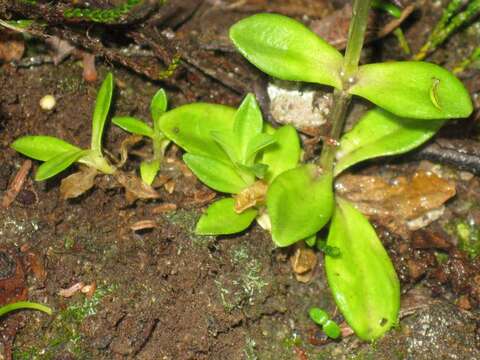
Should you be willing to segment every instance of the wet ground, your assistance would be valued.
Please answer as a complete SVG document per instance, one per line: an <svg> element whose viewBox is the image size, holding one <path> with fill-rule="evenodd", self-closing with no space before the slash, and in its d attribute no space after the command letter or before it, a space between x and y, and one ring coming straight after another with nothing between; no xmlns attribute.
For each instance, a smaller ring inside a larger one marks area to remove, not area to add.
<svg viewBox="0 0 480 360"><path fill-rule="evenodd" d="M398 327L374 344L364 344L352 335L331 343L308 318L308 309L314 305L328 310L339 323L343 322L329 293L322 265L322 254L317 252L318 264L309 283L297 282L290 261L295 249L276 249L268 235L257 224L239 236L199 237L192 234L195 222L215 194L195 180L180 162L181 150L171 147L161 173L165 182L158 188L159 200L127 203L123 189L110 186L107 178L99 178L95 187L77 199L65 201L59 197L59 181L74 170L46 182L33 182L32 174L38 165L36 161L14 202L7 208L0 207L0 296L0 304L27 298L53 307L54 316L25 311L9 315L0 321L0 359L12 350L14 359L273 359L480 359L480 262L475 257L480 251L480 176L480 170L458 160L437 162L428 147L435 145L479 159L478 118L474 117L449 126L425 149L399 159L367 163L342 179L348 196L384 215L372 218L402 280L402 319ZM295 16L324 31L321 20L343 6L343 1L182 1L171 1L177 14L185 14L181 22L172 16L158 23L161 30L176 33L170 43L153 42L157 35L130 28L114 27L121 41L105 40L97 51L89 41L98 34L93 27L81 48L97 56L98 81L86 82L80 55L74 54L55 66L49 60L20 66L7 62L0 67L0 199L6 195L25 159L8 147L14 139L27 134L53 135L84 147L89 145L91 113L100 81L110 71L114 73L117 88L111 115L130 114L147 120L150 99L159 87L166 87L173 107L192 101L208 101L237 106L246 91L255 91L259 97L266 96L266 80L234 53L225 35L229 24L250 13L269 10ZM137 47L127 60L119 61L124 39L144 39L148 34L151 45L164 46L166 59L176 50L183 60L177 72L164 81L152 81L151 75L166 67L158 49L142 58ZM402 26L413 49L419 48L441 9L437 2L422 1ZM478 25L454 35L446 47L434 53L430 59L451 68L468 54L468 49L478 46ZM387 207L394 194L385 185L401 178L407 188L421 189L394 200L399 203L421 196L429 200L429 208L419 213ZM369 43L364 56L371 59L405 58L392 35ZM115 126L106 126L105 148L116 157L127 134ZM459 75L470 89L478 111L479 69L470 68ZM359 190L360 180L374 184L368 193L381 189L385 202L374 203ZM40 41L28 40L26 58L47 54ZM320 134L304 127L308 156L315 156L318 147L310 141ZM54 25L50 31L59 35L85 34L85 29ZM58 103L52 112L40 109L39 100L46 94L54 95ZM80 283L91 290L68 297L61 291ZM138 158L130 157L125 169L132 172L139 164ZM261 99L266 117L272 119L268 102ZM133 231L140 221L148 221L148 229ZM362 111L364 104L357 104L354 111Z"/></svg>

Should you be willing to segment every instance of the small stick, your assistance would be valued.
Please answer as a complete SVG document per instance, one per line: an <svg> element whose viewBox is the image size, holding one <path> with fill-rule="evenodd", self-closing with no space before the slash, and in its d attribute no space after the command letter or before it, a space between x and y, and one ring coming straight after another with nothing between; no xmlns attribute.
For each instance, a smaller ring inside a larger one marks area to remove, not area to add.
<svg viewBox="0 0 480 360"><path fill-rule="evenodd" d="M21 190L24 184L30 170L32 166L32 160L25 160L24 162L15 176L8 189L5 193L2 202L2 207L6 209L11 205Z"/></svg>

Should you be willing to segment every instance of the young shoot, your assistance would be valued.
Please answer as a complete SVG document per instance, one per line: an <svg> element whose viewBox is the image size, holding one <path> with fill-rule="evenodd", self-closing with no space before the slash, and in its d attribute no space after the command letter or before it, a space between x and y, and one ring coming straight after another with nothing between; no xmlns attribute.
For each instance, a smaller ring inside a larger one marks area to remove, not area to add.
<svg viewBox="0 0 480 360"><path fill-rule="evenodd" d="M293 127L285 126L278 129L265 125L258 105L253 94L248 94L237 110L225 106L201 103L185 105L164 114L160 123L160 129L169 138L186 151L183 159L187 165L200 180L214 190L231 195L213 203L201 217L196 228L196 234L207 235L231 234L243 231L264 211L265 195L269 185L280 174L296 166L300 157L300 147L298 135Z"/></svg>
<svg viewBox="0 0 480 360"><path fill-rule="evenodd" d="M48 306L41 304L33 302L23 301L8 304L0 307L0 317L10 312L23 309L30 309L34 310L41 311L48 314L48 315L52 315L52 310Z"/></svg>
<svg viewBox="0 0 480 360"><path fill-rule="evenodd" d="M113 76L110 72L103 82L98 93L92 119L92 126L91 145L89 149L82 149L63 140L50 136L24 136L14 141L10 146L20 153L29 157L44 162L38 169L35 176L35 180L40 181L46 180L56 175L69 167L76 162L82 164L91 169L106 174L113 174L116 170L103 155L102 150L102 137L105 124L110 108L113 90Z"/></svg>
<svg viewBox="0 0 480 360"><path fill-rule="evenodd" d="M121 117L114 117L112 120L113 123L126 131L130 132L130 133L147 137L151 139L153 147L153 154L150 159L142 161L140 167L140 174L142 179L146 184L151 185L153 182L161 166L166 148L170 142L165 136L160 129L160 125L162 116L166 111L168 106L167 96L164 90L160 89L154 96L150 105L150 109L152 120L152 126L150 126L144 122L133 117L129 117L125 116Z"/></svg>
<svg viewBox="0 0 480 360"><path fill-rule="evenodd" d="M332 339L337 339L340 337L341 333L340 327L338 325L335 321L331 320L327 312L317 307L312 307L314 308L310 308L309 313L310 318L318 325L321 326L323 330L328 337Z"/></svg>
<svg viewBox="0 0 480 360"><path fill-rule="evenodd" d="M407 152L431 138L447 119L464 118L471 114L473 107L469 94L461 82L449 71L430 62L405 61L359 65L371 0L353 0L353 13L345 56L298 21L276 14L257 14L241 20L230 29L230 38L242 55L262 71L275 78L332 86L334 100L330 115L331 128L330 141L325 142L320 156L315 163L303 164L282 173L269 185L265 201L267 213L270 219L272 238L277 246L287 246L304 239L311 244L315 243L314 235L330 222L327 243L319 243L322 250L329 249L330 254L326 253L325 264L328 281L338 306L347 321L361 339L371 341L381 336L397 322L400 296L399 282L391 261L367 218L348 202L335 196L333 186L335 176L364 160ZM349 105L353 96L359 96L380 107L366 113L351 131L341 137ZM391 12L396 10L382 1L374 1L375 5Z"/></svg>

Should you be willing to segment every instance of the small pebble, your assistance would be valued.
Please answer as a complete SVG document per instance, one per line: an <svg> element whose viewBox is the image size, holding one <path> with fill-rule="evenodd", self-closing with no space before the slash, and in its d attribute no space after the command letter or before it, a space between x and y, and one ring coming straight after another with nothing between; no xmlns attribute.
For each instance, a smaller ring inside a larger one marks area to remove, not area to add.
<svg viewBox="0 0 480 360"><path fill-rule="evenodd" d="M41 98L39 104L42 110L46 111L50 111L55 107L56 103L54 96L50 95L45 95L45 96Z"/></svg>

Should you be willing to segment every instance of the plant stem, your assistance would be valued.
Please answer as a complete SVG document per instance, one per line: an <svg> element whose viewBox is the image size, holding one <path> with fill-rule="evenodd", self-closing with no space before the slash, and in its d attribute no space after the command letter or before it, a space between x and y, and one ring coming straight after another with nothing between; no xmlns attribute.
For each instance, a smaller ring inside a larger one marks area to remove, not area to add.
<svg viewBox="0 0 480 360"><path fill-rule="evenodd" d="M31 302L25 301L21 301L19 302L13 303L0 307L0 317L9 312L21 309L31 309L41 311L46 313L50 315L52 314L52 310L47 306L42 304Z"/></svg>
<svg viewBox="0 0 480 360"><path fill-rule="evenodd" d="M333 171L333 166L335 155L338 145L338 140L343 129L346 116L351 97L349 94L341 90L335 90L333 98L333 108L330 119L332 126L329 137L329 141L324 142L322 153L320 158L319 165L327 172Z"/></svg>
<svg viewBox="0 0 480 360"><path fill-rule="evenodd" d="M355 80L355 76L358 70L358 65L364 40L368 19L368 13L370 8L371 0L354 0L353 6L352 17L350 24L347 46L343 65L341 73L343 82L343 90L334 90L333 105L330 121L331 121L331 129L328 141L324 142L323 148L319 163L324 172L332 173L335 155L338 145L338 141L342 132L346 118L347 111L351 100L351 96L346 90Z"/></svg>
<svg viewBox="0 0 480 360"><path fill-rule="evenodd" d="M363 44L368 21L368 14L370 7L371 0L354 0L352 14L352 18L349 29L348 40L346 49L342 74L344 81L349 81L356 74Z"/></svg>

